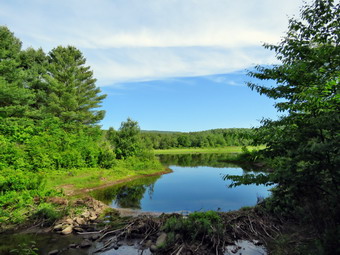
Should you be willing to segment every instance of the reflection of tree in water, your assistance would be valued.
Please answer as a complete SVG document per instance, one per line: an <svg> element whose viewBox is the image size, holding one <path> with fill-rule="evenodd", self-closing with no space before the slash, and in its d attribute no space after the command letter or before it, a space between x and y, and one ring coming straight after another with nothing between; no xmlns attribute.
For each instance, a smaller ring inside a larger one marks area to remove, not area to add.
<svg viewBox="0 0 340 255"><path fill-rule="evenodd" d="M237 167L241 167L245 172L252 171L261 171L263 170L250 163L233 163L232 161L236 159L237 154L229 153L224 153L220 154L216 153L205 153L201 154L186 154L164 155L158 155L159 159L163 164L168 166L173 165L184 167L191 167L204 166L220 168L226 168L230 167L234 168Z"/></svg>
<svg viewBox="0 0 340 255"><path fill-rule="evenodd" d="M130 186L132 187L126 186L120 187L117 192L115 200L118 207L123 208L141 209L140 202L141 200L144 196L145 190L146 192L146 187L143 185L137 185L135 186Z"/></svg>
<svg viewBox="0 0 340 255"><path fill-rule="evenodd" d="M107 188L100 190L95 191L91 193L93 197L107 204L111 204L113 200L116 204L120 208L124 208L141 209L141 201L143 198L146 191L148 190L148 195L152 198L154 187L155 182L161 177L159 176L149 177L143 178L122 184L117 185Z"/></svg>
<svg viewBox="0 0 340 255"><path fill-rule="evenodd" d="M154 190L154 184L161 176L150 177L142 178L126 183L115 185L108 188L95 191L91 193L93 197L109 205L113 202L120 208L126 208L141 209L141 201L147 191L151 200ZM238 164L227 162L235 155L225 154L183 154L179 155L160 155L159 157L162 163L166 165L175 165L185 167L190 167L205 166L221 168L228 167L237 168L241 167L245 172L252 171L260 171L254 165L246 164Z"/></svg>
<svg viewBox="0 0 340 255"><path fill-rule="evenodd" d="M235 154L221 154L213 153L211 154L208 153L204 154L192 154L160 155L158 156L161 162L166 165L174 165L186 167L187 166L192 167L199 166L222 167L238 167L234 164L226 161L235 158Z"/></svg>

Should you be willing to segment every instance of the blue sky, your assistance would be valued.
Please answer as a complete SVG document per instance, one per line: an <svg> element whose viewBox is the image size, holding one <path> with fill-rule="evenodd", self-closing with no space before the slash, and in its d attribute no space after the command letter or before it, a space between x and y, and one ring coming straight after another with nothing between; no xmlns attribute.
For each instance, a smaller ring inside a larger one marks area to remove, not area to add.
<svg viewBox="0 0 340 255"><path fill-rule="evenodd" d="M105 119L101 123L105 129L111 126L117 129L128 116L137 121L144 130L196 131L217 128L244 127L258 126L263 117L276 118L277 114L273 106L274 102L245 87L245 81L251 80L244 72L257 64L266 65L277 64L274 53L262 48L263 43L278 43L286 31L289 17L297 15L302 1L296 0L276 1L272 0L90 0L0 0L0 25L6 25L23 43L23 47L42 48L46 52L59 45L74 45L82 51L93 71L98 85L108 95L102 106L107 112Z"/></svg>

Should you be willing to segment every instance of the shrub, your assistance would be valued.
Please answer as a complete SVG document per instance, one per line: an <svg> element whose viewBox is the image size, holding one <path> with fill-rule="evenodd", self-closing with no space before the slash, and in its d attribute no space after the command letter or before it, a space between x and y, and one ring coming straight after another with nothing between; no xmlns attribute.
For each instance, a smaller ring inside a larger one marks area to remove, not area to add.
<svg viewBox="0 0 340 255"><path fill-rule="evenodd" d="M191 242L197 240L208 240L208 242L218 236L223 235L224 231L222 220L218 213L214 211L208 211L206 212L195 212L191 214L186 218L173 216L168 219L164 225L163 228L164 231L170 234L170 237L179 234L187 241ZM173 238L169 238L170 241Z"/></svg>

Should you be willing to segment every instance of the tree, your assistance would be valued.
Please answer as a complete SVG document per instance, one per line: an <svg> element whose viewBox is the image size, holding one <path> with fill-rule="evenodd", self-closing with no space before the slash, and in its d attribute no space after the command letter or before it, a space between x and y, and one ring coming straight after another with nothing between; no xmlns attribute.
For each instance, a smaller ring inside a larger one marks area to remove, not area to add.
<svg viewBox="0 0 340 255"><path fill-rule="evenodd" d="M28 49L21 51L19 55L20 63L19 67L24 73L24 80L23 82L25 87L30 90L30 92L34 94L34 102L30 105L31 109L30 117L39 118L41 119L45 117L44 114L48 100L47 99L47 88L48 84L45 79L47 72L47 56L41 48L37 50L32 48L28 48Z"/></svg>
<svg viewBox="0 0 340 255"><path fill-rule="evenodd" d="M99 107L101 102L107 95L102 94L100 89L95 86L96 79L93 78L93 72L89 69L91 68L84 65L86 61L81 52L73 46L64 47L60 46L51 51L48 55L48 63L47 70L48 74L45 78L48 84L47 91L48 98L47 103L47 112L60 118L65 122L73 122L85 124L94 124L104 118L105 111L101 110L93 110Z"/></svg>
<svg viewBox="0 0 340 255"><path fill-rule="evenodd" d="M19 55L21 51L21 41L17 38L14 35L7 27L0 26L0 117L22 117L27 115L27 113L30 109L30 105L34 103L34 95L25 84L24 79L25 73L20 67L20 60Z"/></svg>
<svg viewBox="0 0 340 255"><path fill-rule="evenodd" d="M262 153L270 162L269 166L275 170L265 178L261 175L257 180L277 184L272 197L268 202L272 210L282 215L298 218L303 222L315 227L323 243L324 251L327 255L330 250L336 253L336 239L340 231L339 225L340 221L340 155L339 151L340 145L340 121L339 117L340 107L339 87L340 83L340 49L339 45L340 27L340 4L334 4L334 0L315 0L313 4L304 6L301 10L301 20L290 19L287 34L278 45L265 44L264 47L275 52L277 58L282 64L268 67L256 66L256 71L250 72L250 76L263 80L275 80L277 85L270 87L249 83L248 86L259 93L278 100L275 106L277 110L286 113L279 120L275 121L266 119L262 121L262 126L257 131L256 144L266 144L267 148Z"/></svg>
<svg viewBox="0 0 340 255"><path fill-rule="evenodd" d="M114 145L116 154L118 159L122 159L127 158L133 156L137 156L141 154L145 149L145 147L141 139L141 135L140 128L137 121L134 121L129 118L128 117L127 121L121 123L119 130L116 135ZM113 133L111 129L111 134Z"/></svg>

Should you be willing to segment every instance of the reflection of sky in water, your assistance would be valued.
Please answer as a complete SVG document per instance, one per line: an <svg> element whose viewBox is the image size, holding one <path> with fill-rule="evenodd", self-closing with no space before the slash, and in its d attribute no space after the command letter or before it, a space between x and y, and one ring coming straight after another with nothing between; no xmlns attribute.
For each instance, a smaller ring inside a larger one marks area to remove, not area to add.
<svg viewBox="0 0 340 255"><path fill-rule="evenodd" d="M140 194L140 204L141 210L146 211L165 212L219 210L226 211L239 209L244 206L250 206L255 205L257 201L257 197L265 197L269 195L268 187L263 186L249 185L240 186L235 188L227 188L231 181L228 180L224 181L222 177L227 174L234 175L242 175L244 171L240 168L228 168L196 167L187 167L171 166L170 168L175 172L160 177L151 188L146 186L144 194ZM111 204L112 207L119 207L114 199Z"/></svg>

